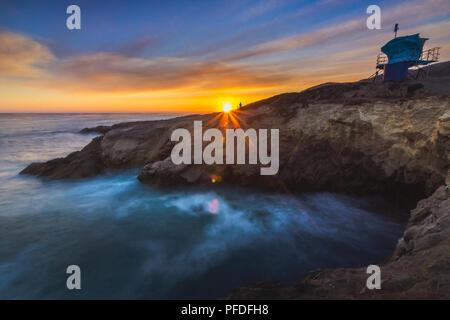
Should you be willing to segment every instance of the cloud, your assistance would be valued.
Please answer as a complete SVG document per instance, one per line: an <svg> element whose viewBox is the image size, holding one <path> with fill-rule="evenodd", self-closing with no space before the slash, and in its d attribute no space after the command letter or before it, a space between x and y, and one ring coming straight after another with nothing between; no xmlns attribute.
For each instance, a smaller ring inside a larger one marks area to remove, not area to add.
<svg viewBox="0 0 450 320"><path fill-rule="evenodd" d="M226 88L270 88L288 80L289 76L272 71L263 73L258 70L252 70L252 66L236 66L220 61L194 61L187 58L142 58L128 56L129 50L135 50L135 47L144 48L149 44L150 40L145 38L143 42L134 43L117 53L105 52L98 52L57 59L46 46L23 35L10 32L1 32L0 41L5 45L0 48L0 81L11 81L17 84L26 80L27 85L49 89L57 89L63 91L76 91L106 93L137 93L166 90L188 90L197 91L222 90Z"/></svg>
<svg viewBox="0 0 450 320"><path fill-rule="evenodd" d="M236 87L271 87L287 80L289 76L273 72L260 73L248 66L234 66L221 62L197 62L182 58L157 58L151 59L128 57L118 53L98 52L64 59L52 64L48 71L47 84L68 90L78 90L108 92L142 92L156 90L200 89L205 90L213 90Z"/></svg>
<svg viewBox="0 0 450 320"><path fill-rule="evenodd" d="M230 62L271 55L288 51L309 48L327 44L331 45L336 42L345 41L349 47L349 51L355 47L350 44L352 39L356 39L359 37L370 37L379 33L367 31L365 20L368 16L362 15L352 20L348 20L308 32L302 32L295 35L269 41L261 43L239 52L230 54L221 58ZM429 0L425 1L413 1L392 7L382 7L382 24L389 26L395 22L399 22L401 26L405 25L408 29L430 19L444 16L450 13L450 2L443 0ZM416 14L420 11L420 15Z"/></svg>
<svg viewBox="0 0 450 320"><path fill-rule="evenodd" d="M29 77L34 78L39 76L43 73L42 68L52 62L55 58L48 48L26 36L15 33L3 31L0 31L0 76L16 77L29 78Z"/></svg>
<svg viewBox="0 0 450 320"><path fill-rule="evenodd" d="M247 39L251 35L246 32L240 39L235 33L231 38L238 41L239 45L228 45L226 41L222 42L223 51L214 47L200 48L197 54L178 57L163 57L149 58L144 55L155 46L154 38L142 37L121 46L114 52L103 51L60 57L56 57L44 42L38 42L27 36L10 32L0 32L0 81L2 85L26 86L30 88L51 90L72 97L83 99L105 97L105 106L124 98L126 104L134 99L143 105L149 102L161 104L177 102L181 105L197 106L201 96L205 104L220 95L249 99L256 99L287 91L298 91L309 86L329 81L348 81L361 79L373 73L376 55L382 44L392 38L391 22L400 22L401 35L419 32L431 38L426 47L443 46L441 60L449 59L450 22L446 16L450 11L450 2L441 0L424 0L405 3L391 7L382 7L382 30L367 30L365 22L367 16L364 12L352 18L341 16L325 25L310 31L270 40L250 45ZM250 13L264 15L263 7ZM329 0L324 0L321 7L335 3ZM11 95L10 101L19 100ZM5 89L2 93L12 92ZM41 99L47 103L50 99ZM293 11L292 15L301 13Z"/></svg>
<svg viewBox="0 0 450 320"><path fill-rule="evenodd" d="M139 56L145 52L150 46L155 44L156 40L152 37L147 36L143 36L136 39L121 46L118 50L118 52L126 56Z"/></svg>
<svg viewBox="0 0 450 320"><path fill-rule="evenodd" d="M273 19L266 22L244 30L241 32L233 35L227 39L220 39L220 41L192 51L188 55L196 58L216 54L216 57L220 52L231 51L236 51L237 48L248 48L251 43L261 43L260 39L266 39L267 33L274 29L288 25L295 24L304 20L326 11L332 10L344 5L358 0L345 1L333 0L322 0L309 4L305 3L301 8L294 11L289 10L287 13L276 15ZM237 20L241 23L248 18L263 14L266 11L263 8L267 9L271 7L276 8L285 7L293 2L287 0L280 2L267 2L263 4L256 5L257 8L251 7L238 16Z"/></svg>
<svg viewBox="0 0 450 320"><path fill-rule="evenodd" d="M238 21L242 22L245 21L258 18L268 13L278 9L291 3L293 0L264 0L262 1L258 1L256 4L249 7L239 16Z"/></svg>
<svg viewBox="0 0 450 320"><path fill-rule="evenodd" d="M360 29L363 21L359 20L355 20L340 24L310 32L267 42L253 47L243 52L233 55L225 60L232 61L241 60L263 55L267 55L311 46L321 44L329 40L349 33L354 30Z"/></svg>

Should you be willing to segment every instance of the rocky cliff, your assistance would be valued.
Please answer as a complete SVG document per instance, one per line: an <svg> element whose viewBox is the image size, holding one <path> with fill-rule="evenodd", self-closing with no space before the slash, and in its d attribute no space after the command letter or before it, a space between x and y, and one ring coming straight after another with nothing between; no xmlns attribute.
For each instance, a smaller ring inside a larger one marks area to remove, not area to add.
<svg viewBox="0 0 450 320"><path fill-rule="evenodd" d="M174 143L170 141L171 132L177 128L186 128L192 132L194 120L202 120L204 128L221 127L221 114L194 115L167 120L118 124L101 130L104 135L96 138L85 148L66 157L28 166L21 173L57 179L89 177L110 170L137 167L142 168L138 178L142 182L163 187L178 184L211 184L211 175L221 176L221 184L236 184L283 192L317 191L322 190L349 193L381 193L414 207L420 199L426 198L413 210L407 230L388 266L392 276L391 280L386 279L386 297L401 297L412 292L419 296L435 296L449 290L448 274L450 270L448 189L444 186L449 184L450 126L450 71L448 63L438 68L436 74L427 80L384 83L365 81L350 83L328 83L297 93L287 93L251 104L234 113L239 125L230 120L227 127L258 128L278 128L280 132L280 168L277 176L260 176L258 165L174 165L169 158ZM315 297L360 297L361 285L361 269L345 269L314 273L292 288L285 288L273 283L264 283L234 292L233 298L283 297L292 298ZM416 264L417 277L401 278L401 269L410 270Z"/></svg>
<svg viewBox="0 0 450 320"><path fill-rule="evenodd" d="M326 84L298 93L284 94L248 105L235 114L242 128L280 128L280 169L277 176L260 176L258 167L254 165L223 165L205 166L193 165L175 166L169 158L174 143L169 140L172 132L175 128L187 128L192 131L193 120L203 120L204 129L220 126L217 114L182 117L168 120L119 124L107 129L102 127L105 136L98 137L82 150L66 157L39 164L32 164L21 173L54 178L81 178L101 174L104 170L142 167L139 181L161 186L177 184L210 183L210 175L222 175L222 183L261 186L271 190L311 191L324 190L351 193L367 193L380 192L405 198L415 203L420 198L428 196L448 179L449 96L431 94L422 83L383 84L367 82Z"/></svg>

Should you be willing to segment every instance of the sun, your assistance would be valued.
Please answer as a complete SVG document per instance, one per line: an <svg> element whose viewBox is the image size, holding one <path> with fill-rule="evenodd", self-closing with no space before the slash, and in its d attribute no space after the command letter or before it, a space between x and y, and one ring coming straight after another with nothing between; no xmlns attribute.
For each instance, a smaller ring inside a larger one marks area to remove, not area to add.
<svg viewBox="0 0 450 320"><path fill-rule="evenodd" d="M223 112L227 113L231 111L232 110L232 106L230 102L222 102L223 108L222 107L223 111Z"/></svg>

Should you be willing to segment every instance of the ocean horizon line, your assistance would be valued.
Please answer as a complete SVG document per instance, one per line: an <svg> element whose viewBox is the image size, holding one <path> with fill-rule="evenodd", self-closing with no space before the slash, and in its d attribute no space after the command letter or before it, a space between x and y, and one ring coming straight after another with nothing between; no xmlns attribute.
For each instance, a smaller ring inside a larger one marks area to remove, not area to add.
<svg viewBox="0 0 450 320"><path fill-rule="evenodd" d="M0 114L54 114L81 114L79 115L88 114L164 114L183 115L188 115L215 113L213 112L19 112L4 112L0 111Z"/></svg>

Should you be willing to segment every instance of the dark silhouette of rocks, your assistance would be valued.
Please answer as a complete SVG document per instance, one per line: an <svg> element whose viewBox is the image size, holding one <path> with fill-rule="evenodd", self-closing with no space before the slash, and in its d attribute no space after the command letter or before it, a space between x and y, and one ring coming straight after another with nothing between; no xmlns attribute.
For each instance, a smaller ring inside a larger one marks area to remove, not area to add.
<svg viewBox="0 0 450 320"><path fill-rule="evenodd" d="M105 134L111 129L111 126L99 126L91 128L86 128L82 129L79 133L85 134L90 133L99 133L104 135Z"/></svg>

